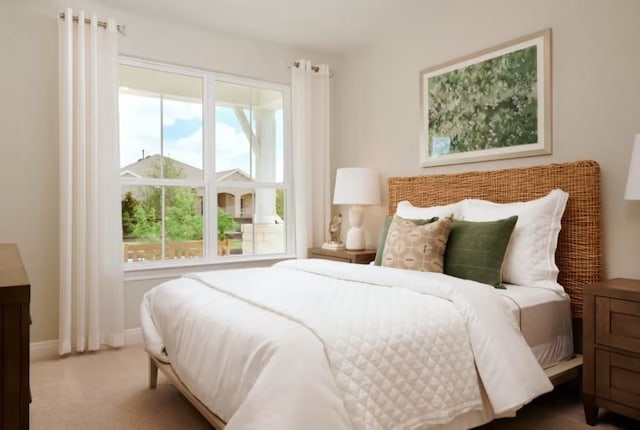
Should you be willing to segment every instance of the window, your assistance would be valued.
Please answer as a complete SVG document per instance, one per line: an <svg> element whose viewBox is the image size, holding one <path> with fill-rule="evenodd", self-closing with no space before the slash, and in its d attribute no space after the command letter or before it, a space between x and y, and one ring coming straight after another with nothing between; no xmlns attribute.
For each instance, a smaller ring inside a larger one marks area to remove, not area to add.
<svg viewBox="0 0 640 430"><path fill-rule="evenodd" d="M120 159L122 187L123 260L131 267L151 263L223 261L230 258L247 259L288 253L291 247L293 227L287 212L289 191L287 145L288 87L196 70L123 59L120 66L119 108L120 112Z"/></svg>

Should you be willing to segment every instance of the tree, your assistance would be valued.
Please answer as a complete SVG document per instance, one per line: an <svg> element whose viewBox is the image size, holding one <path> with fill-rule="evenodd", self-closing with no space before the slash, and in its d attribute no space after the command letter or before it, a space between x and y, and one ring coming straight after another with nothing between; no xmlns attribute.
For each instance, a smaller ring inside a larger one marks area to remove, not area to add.
<svg viewBox="0 0 640 430"><path fill-rule="evenodd" d="M167 242L195 241L203 239L203 216L199 211L200 201L195 189L177 186L147 186L141 188L140 193L142 197L138 200L134 198L131 192L126 193L125 197L122 201L123 229L129 237L149 243L158 243L162 240L163 234L162 228L163 194L164 189L164 237ZM182 169L176 167L172 159L164 157L162 170L159 163L154 164L148 177L157 178L176 179L185 177ZM239 227L230 214L218 207L218 240L225 240L230 232L234 231ZM277 199L279 209L278 214L283 217L284 210L283 193L280 189Z"/></svg>
<svg viewBox="0 0 640 430"><path fill-rule="evenodd" d="M155 211L152 207L151 211L147 211L140 205L135 211L134 216L135 224L132 231L132 236L136 239L151 243L155 243L160 242L161 236L161 224L156 219Z"/></svg>
<svg viewBox="0 0 640 430"><path fill-rule="evenodd" d="M163 236L162 228L163 198L165 203L164 208L164 236L166 241L175 242L197 240L203 240L203 219L202 214L198 213L199 199L195 190L191 188L176 186L147 186L140 189L141 198L138 202L129 191L122 201L123 225L123 231L128 232L130 237L152 243L157 243L161 241ZM162 170L159 163L153 165L148 177L155 178L177 179L185 177L182 169L176 166L170 158L164 157Z"/></svg>
<svg viewBox="0 0 640 430"><path fill-rule="evenodd" d="M162 170L160 163L154 163L151 167L148 177L152 178L175 179L181 179L185 177L183 170L175 165L174 161L171 158L163 157ZM142 188L142 204L148 212L152 207L159 218L162 213L162 187L150 187ZM165 194L164 199L167 207L172 206L176 197L176 193L180 193L185 188L175 187L164 187Z"/></svg>
<svg viewBox="0 0 640 430"><path fill-rule="evenodd" d="M121 204L122 220L123 235L127 237L131 235L135 226L135 219L134 214L139 205L138 201L133 195L131 191L130 191L125 194L125 198L123 199Z"/></svg>
<svg viewBox="0 0 640 430"><path fill-rule="evenodd" d="M195 212L195 205L197 201L197 196L194 189L183 189L176 190L171 207L167 205L165 216L165 223L166 237L168 241L202 240L203 236L203 216Z"/></svg>
<svg viewBox="0 0 640 430"><path fill-rule="evenodd" d="M278 216L282 219L285 219L284 212L284 190L282 189L277 189L276 192L276 212Z"/></svg>
<svg viewBox="0 0 640 430"><path fill-rule="evenodd" d="M238 227L238 223L235 222L229 213L222 209L223 208L218 207L218 240L221 241L226 239L229 232L235 231Z"/></svg>

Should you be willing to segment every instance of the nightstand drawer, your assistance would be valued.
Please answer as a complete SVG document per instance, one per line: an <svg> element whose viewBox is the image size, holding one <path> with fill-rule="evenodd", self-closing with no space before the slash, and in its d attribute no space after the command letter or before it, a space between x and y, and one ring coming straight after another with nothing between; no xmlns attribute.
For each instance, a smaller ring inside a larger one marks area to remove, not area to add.
<svg viewBox="0 0 640 430"><path fill-rule="evenodd" d="M596 318L595 327L595 343L638 353L640 353L640 302L635 301L623 300L607 297L595 296L595 303Z"/></svg>
<svg viewBox="0 0 640 430"><path fill-rule="evenodd" d="M338 256L332 256L328 255L325 254L325 255L318 256L314 255L309 257L314 258L319 258L327 260L338 261L342 262L351 263L351 259L347 258L342 258Z"/></svg>
<svg viewBox="0 0 640 430"><path fill-rule="evenodd" d="M596 396L615 402L630 406L633 405L640 407L640 358L636 358L613 352L597 349L596 352L596 367L599 369L596 375Z"/></svg>

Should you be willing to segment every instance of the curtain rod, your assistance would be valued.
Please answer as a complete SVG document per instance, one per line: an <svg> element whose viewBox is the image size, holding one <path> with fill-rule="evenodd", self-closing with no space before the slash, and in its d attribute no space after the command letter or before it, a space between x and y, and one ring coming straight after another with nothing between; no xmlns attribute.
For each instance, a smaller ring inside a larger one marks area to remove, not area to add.
<svg viewBox="0 0 640 430"><path fill-rule="evenodd" d="M126 33L125 32L125 26L123 25L117 25L116 27L118 32L122 34ZM98 21L98 26L104 28L108 27L107 26L107 22L103 21ZM65 18L65 12L61 12L59 15L60 20ZM90 18L85 18L84 21L85 24L90 24L91 22ZM74 15L73 20L74 22L78 22L79 20L78 16Z"/></svg>
<svg viewBox="0 0 640 430"><path fill-rule="evenodd" d="M294 61L293 63L292 61L292 66L297 68L298 67L300 66L300 62L296 61ZM317 72L315 73L319 72L319 66L313 66L311 67L312 71Z"/></svg>

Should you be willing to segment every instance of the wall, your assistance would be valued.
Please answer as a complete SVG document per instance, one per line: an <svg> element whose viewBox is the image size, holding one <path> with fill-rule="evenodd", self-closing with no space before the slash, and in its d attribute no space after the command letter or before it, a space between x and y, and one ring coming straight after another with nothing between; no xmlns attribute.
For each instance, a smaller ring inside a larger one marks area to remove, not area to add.
<svg viewBox="0 0 640 430"><path fill-rule="evenodd" d="M640 278L640 202L623 200L626 175L634 134L640 132L640 50L636 47L640 37L640 3L636 0L480 0L434 0L419 13L415 12L403 31L392 35L360 52L343 57L335 66L334 139L332 150L332 168L348 166L370 166L379 169L384 185L388 176L432 174L513 167L588 159L598 160L602 168L603 228L606 275ZM419 168L418 138L420 130L419 93L419 71L548 27L552 28L553 82L553 155L441 167ZM367 242L375 247L387 206L367 208L365 227L368 231Z"/></svg>
<svg viewBox="0 0 640 430"><path fill-rule="evenodd" d="M57 14L67 7L97 13L100 19L113 18L126 25L126 35L120 37L120 52L125 55L202 68L280 83L290 83L288 63L296 58L307 58L319 62L332 62L327 56L294 48L218 34L184 24L131 14L126 11L107 8L102 3L85 0L1 0L0 15L4 18L0 30L2 61L0 69L0 90L2 143L0 147L0 197L2 204L0 215L0 242L17 242L32 284L31 311L32 316L31 341L40 341L58 339L58 210L58 183ZM127 328L138 327L138 304L143 293L160 279L130 281L126 286L125 310Z"/></svg>

